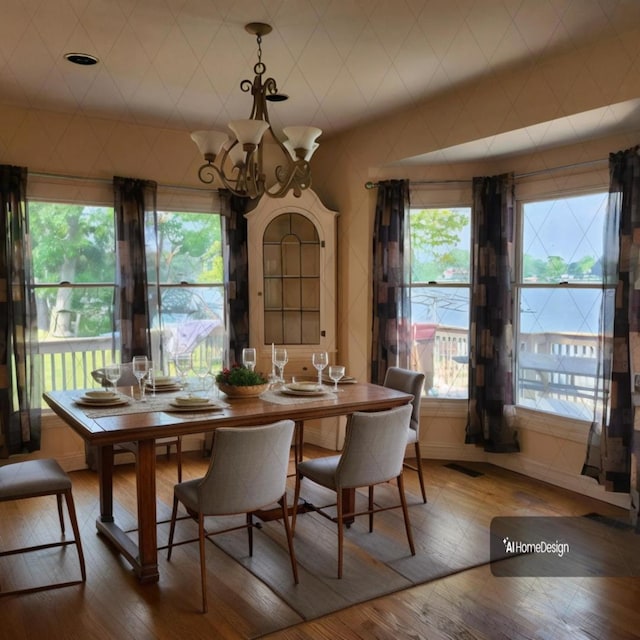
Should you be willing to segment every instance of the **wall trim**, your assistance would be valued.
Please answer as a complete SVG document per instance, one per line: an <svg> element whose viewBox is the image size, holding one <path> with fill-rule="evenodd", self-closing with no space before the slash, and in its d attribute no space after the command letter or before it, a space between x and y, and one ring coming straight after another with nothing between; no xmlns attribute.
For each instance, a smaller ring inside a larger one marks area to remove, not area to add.
<svg viewBox="0 0 640 640"><path fill-rule="evenodd" d="M546 465L526 457L522 453L514 454L492 454L484 451L474 445L458 445L421 443L423 457L432 459L473 462L486 462L498 467L507 469L549 484L626 509L630 509L630 495L626 494L608 492L594 480L590 478L553 469Z"/></svg>

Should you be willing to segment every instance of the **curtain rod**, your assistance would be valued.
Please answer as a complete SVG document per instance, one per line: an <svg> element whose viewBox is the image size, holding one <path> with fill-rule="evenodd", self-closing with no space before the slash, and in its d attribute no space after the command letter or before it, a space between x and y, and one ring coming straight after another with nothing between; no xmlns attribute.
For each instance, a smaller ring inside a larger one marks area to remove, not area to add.
<svg viewBox="0 0 640 640"><path fill-rule="evenodd" d="M599 159L595 160L547 168L525 173L514 175L515 179L520 179L572 168L593 165L608 162L608 159ZM409 180L410 185L424 185L428 184L432 185L449 184L466 184L472 181L469 179L464 180L461 179L457 180L435 180L431 181L427 180L417 181L413 181ZM365 183L365 189L373 189L378 187L380 183L370 181Z"/></svg>
<svg viewBox="0 0 640 640"><path fill-rule="evenodd" d="M83 176L77 176L66 174L59 174L33 171L28 173L29 176L58 179L63 180L81 180L96 183L113 184L112 179L102 178L95 178ZM170 189L191 191L205 193L219 192L219 189L211 189L178 185L166 184L158 183L158 187Z"/></svg>

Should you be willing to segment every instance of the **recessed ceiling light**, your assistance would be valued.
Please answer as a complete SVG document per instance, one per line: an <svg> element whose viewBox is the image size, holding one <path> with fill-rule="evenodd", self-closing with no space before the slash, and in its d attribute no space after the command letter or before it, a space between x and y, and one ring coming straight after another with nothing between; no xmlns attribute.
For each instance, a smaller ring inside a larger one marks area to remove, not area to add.
<svg viewBox="0 0 640 640"><path fill-rule="evenodd" d="M98 58L92 55L83 53L68 53L64 55L65 59L72 63L85 66L89 66L94 65L98 63Z"/></svg>

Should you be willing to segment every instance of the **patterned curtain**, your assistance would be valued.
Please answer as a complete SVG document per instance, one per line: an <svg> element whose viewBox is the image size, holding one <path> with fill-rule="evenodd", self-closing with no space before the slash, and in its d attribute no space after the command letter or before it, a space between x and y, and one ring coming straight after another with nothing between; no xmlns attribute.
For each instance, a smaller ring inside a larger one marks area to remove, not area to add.
<svg viewBox="0 0 640 640"><path fill-rule="evenodd" d="M229 355L227 365L242 362L242 349L249 346L249 285L248 262L247 222L244 216L248 207L249 199L236 196L225 190L220 190L222 214L224 245L224 261L225 293L227 308L227 344L225 350Z"/></svg>
<svg viewBox="0 0 640 640"><path fill-rule="evenodd" d="M0 218L2 242L0 246L0 328L0 457L39 450L41 434L41 409L42 381L37 332L37 318L35 296L32 286L33 282L31 247L28 227L26 195L27 169L8 165L0 165Z"/></svg>
<svg viewBox="0 0 640 640"><path fill-rule="evenodd" d="M518 452L519 448L516 431L513 425L513 305L514 179L512 173L498 176L473 178L473 248L468 419L465 443L483 444L485 451L498 452Z"/></svg>
<svg viewBox="0 0 640 640"><path fill-rule="evenodd" d="M388 367L395 366L410 368L411 344L410 257L410 233L409 214L410 204L408 180L392 180L379 183L375 215L373 243L373 306L371 372L371 382L382 385Z"/></svg>
<svg viewBox="0 0 640 640"><path fill-rule="evenodd" d="M121 362L129 362L135 354L151 356L149 296L145 246L145 212L151 212L156 219L156 198L157 186L156 182L119 177L114 177L114 190L116 229L116 255L117 267L115 313L117 328L120 332L121 354Z"/></svg>
<svg viewBox="0 0 640 640"><path fill-rule="evenodd" d="M633 405L632 389L634 388L633 371L640 372L640 349L637 345L640 338L640 267L638 263L640 255L640 146L612 154L609 159L610 185L604 243L604 286L600 323L600 358L603 374L600 379L604 407L591 424L585 463L581 474L595 478L609 492L631 492L631 518L640 533L640 523L638 518L640 483L640 436L634 418L637 411Z"/></svg>

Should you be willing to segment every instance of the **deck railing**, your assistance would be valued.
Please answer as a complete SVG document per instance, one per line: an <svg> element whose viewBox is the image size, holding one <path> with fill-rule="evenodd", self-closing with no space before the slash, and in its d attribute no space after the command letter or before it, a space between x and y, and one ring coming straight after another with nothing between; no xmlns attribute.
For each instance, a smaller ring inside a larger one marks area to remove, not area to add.
<svg viewBox="0 0 640 640"><path fill-rule="evenodd" d="M558 363L558 371L542 370L530 367L529 358L526 369L523 364L517 373L517 402L531 406L570 415L579 414L582 418L593 411L597 370L597 336L593 334L553 332L539 332L520 335L519 352L540 355L547 363L552 356ZM415 324L413 334L413 368L425 372L425 392L430 396L458 398L467 396L469 348L467 330L459 327L423 324Z"/></svg>
<svg viewBox="0 0 640 640"><path fill-rule="evenodd" d="M425 392L431 396L455 398L467 397L469 347L467 330L458 326L426 325L414 325L412 367L425 373ZM41 341L40 346L45 390L69 390L96 386L90 372L111 362L112 340L110 336L85 338L52 338ZM577 375L562 371L541 373L529 369L520 371L518 377L518 403L549 408L565 406L560 412L572 413L573 407L566 408L566 403L581 403L581 414L591 409L594 400L590 396L590 389L596 388L594 375ZM597 336L590 334L541 332L520 335L519 351L534 354L545 354L572 359L585 358L594 361L597 356Z"/></svg>

